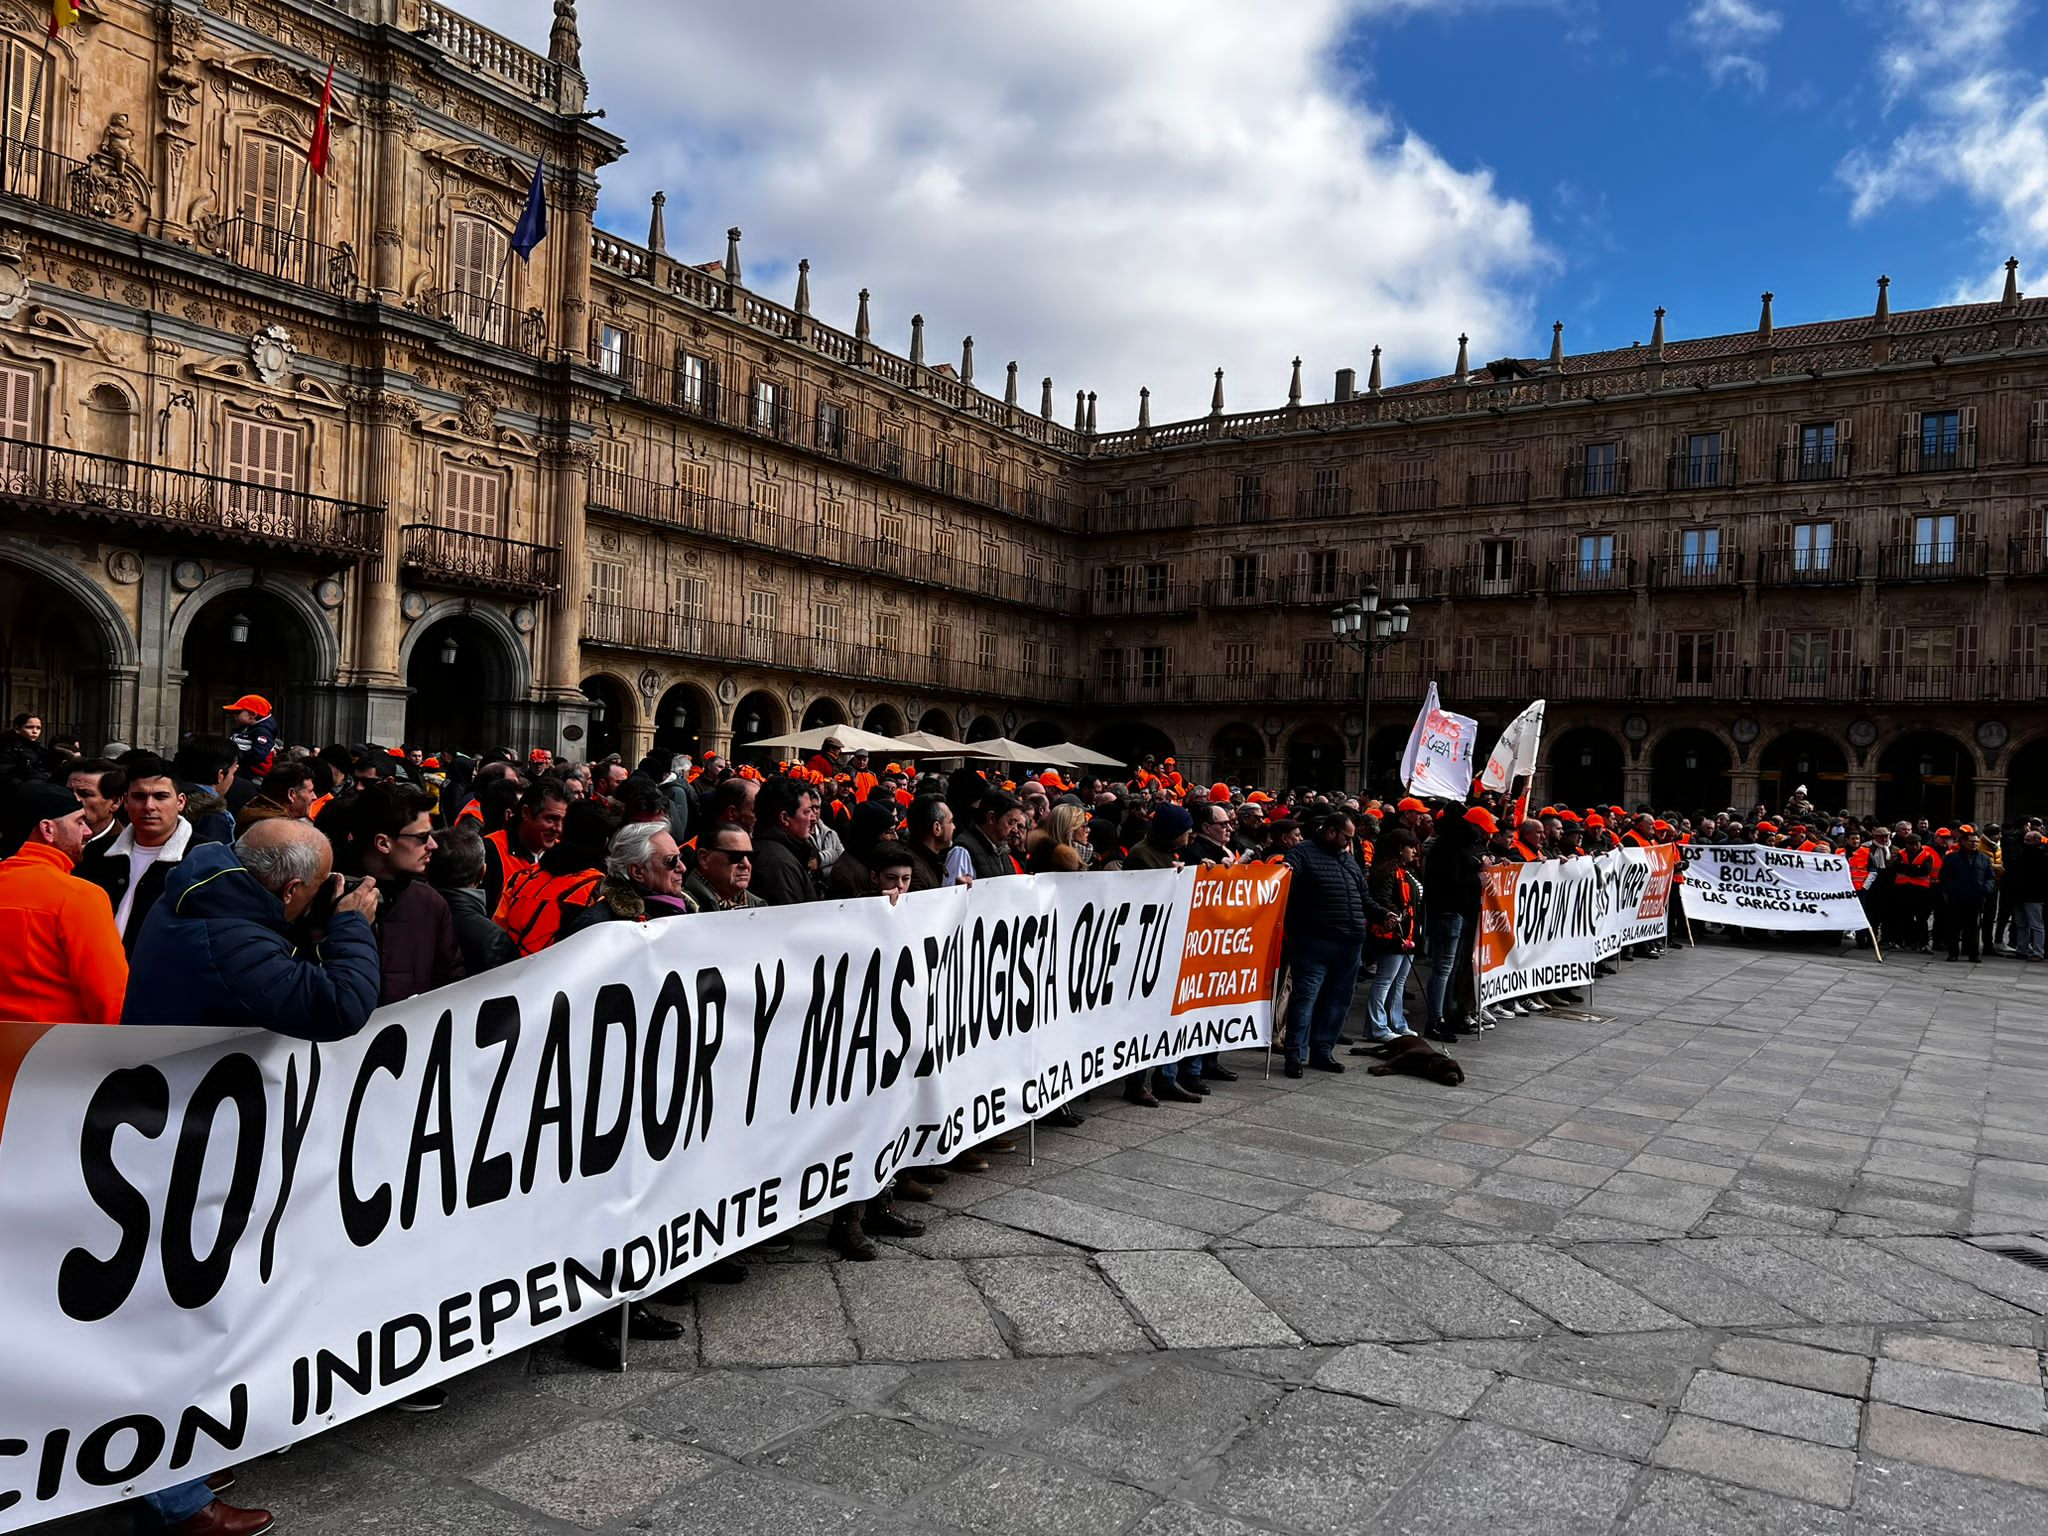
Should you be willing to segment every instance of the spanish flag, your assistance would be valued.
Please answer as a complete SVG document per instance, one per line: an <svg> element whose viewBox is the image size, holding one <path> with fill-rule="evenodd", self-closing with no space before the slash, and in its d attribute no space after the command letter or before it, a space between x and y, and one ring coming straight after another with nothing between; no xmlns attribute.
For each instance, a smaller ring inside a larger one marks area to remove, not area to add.
<svg viewBox="0 0 2048 1536"><path fill-rule="evenodd" d="M48 24L48 35L54 39L62 28L78 24L80 15L74 0L51 0L51 12Z"/></svg>
<svg viewBox="0 0 2048 1536"><path fill-rule="evenodd" d="M333 77L334 67L331 62L327 75L309 149L308 157L311 174L324 178L327 176L330 154L330 118L333 96Z"/></svg>

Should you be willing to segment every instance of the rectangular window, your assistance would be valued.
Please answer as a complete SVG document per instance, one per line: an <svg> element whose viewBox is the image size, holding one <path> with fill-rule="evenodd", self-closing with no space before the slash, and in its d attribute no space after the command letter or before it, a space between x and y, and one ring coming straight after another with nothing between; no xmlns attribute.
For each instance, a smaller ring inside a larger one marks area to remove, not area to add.
<svg viewBox="0 0 2048 1536"><path fill-rule="evenodd" d="M683 622L692 624L701 623L707 615L708 581L703 577L682 576L674 579L675 616Z"/></svg>
<svg viewBox="0 0 2048 1536"><path fill-rule="evenodd" d="M976 633L976 668L986 674L997 667L997 637L993 631L984 630Z"/></svg>
<svg viewBox="0 0 2048 1536"><path fill-rule="evenodd" d="M37 375L29 369L10 366L0 366L0 437L19 442L35 441L34 415Z"/></svg>
<svg viewBox="0 0 2048 1536"><path fill-rule="evenodd" d="M1100 572L1102 599L1105 605L1114 606L1124 602L1127 590L1128 567L1120 565L1110 565Z"/></svg>
<svg viewBox="0 0 2048 1536"><path fill-rule="evenodd" d="M1705 687L1713 681L1716 645L1715 637L1711 632L1680 634L1674 637L1676 668L1674 682L1683 687Z"/></svg>
<svg viewBox="0 0 2048 1536"><path fill-rule="evenodd" d="M632 351L631 336L625 329L608 323L600 326L596 361L599 371L611 377L622 377L628 372Z"/></svg>
<svg viewBox="0 0 2048 1536"><path fill-rule="evenodd" d="M458 216L453 222L450 234L448 320L465 336L503 345L508 338L512 305L508 289L500 287L500 274L506 270L505 257L510 245L506 234L480 218ZM268 192L259 194L260 206L268 207ZM245 217L249 207L245 188ZM271 223L282 224L282 218L272 218Z"/></svg>
<svg viewBox="0 0 2048 1536"><path fill-rule="evenodd" d="M822 499L817 503L819 522L822 530L836 539L843 538L847 530L847 517L846 502L836 499Z"/></svg>
<svg viewBox="0 0 2048 1536"><path fill-rule="evenodd" d="M1169 566L1164 563L1151 563L1143 567L1143 589L1145 600L1149 603L1157 604L1167 600L1169 585Z"/></svg>
<svg viewBox="0 0 2048 1536"><path fill-rule="evenodd" d="M943 660L949 658L952 651L952 628L949 622L933 621L929 633L929 652L932 659Z"/></svg>
<svg viewBox="0 0 2048 1536"><path fill-rule="evenodd" d="M1022 566L1026 583L1035 587L1044 581L1044 566L1043 557L1037 553L1026 553Z"/></svg>
<svg viewBox="0 0 2048 1536"><path fill-rule="evenodd" d="M783 509L783 487L776 482L762 481L754 484L752 490L752 505L758 511L772 517L778 517Z"/></svg>
<svg viewBox="0 0 2048 1536"><path fill-rule="evenodd" d="M676 393L678 403L685 409L712 417L717 416L714 364L704 356L686 352L678 352Z"/></svg>
<svg viewBox="0 0 2048 1536"><path fill-rule="evenodd" d="M1483 591L1494 592L1506 591L1511 587L1514 571L1514 544L1512 540L1497 539L1482 541L1481 579Z"/></svg>
<svg viewBox="0 0 2048 1536"><path fill-rule="evenodd" d="M45 66L45 52L18 39L5 42L6 87L4 133L10 143L44 147L43 127L48 103L55 91L54 73ZM35 195L27 183L44 169L32 163L21 176L10 178L9 189L25 195Z"/></svg>
<svg viewBox="0 0 2048 1536"><path fill-rule="evenodd" d="M756 637L772 637L779 628L779 594L773 591L756 589L748 592L746 627L748 635Z"/></svg>
<svg viewBox="0 0 2048 1536"><path fill-rule="evenodd" d="M1027 637L1019 640L1019 669L1028 677L1040 676L1041 643L1037 638Z"/></svg>
<svg viewBox="0 0 2048 1536"><path fill-rule="evenodd" d="M1312 551L1308 558L1308 586L1310 595L1321 597L1333 595L1337 592L1341 577L1340 557L1336 551Z"/></svg>
<svg viewBox="0 0 2048 1536"><path fill-rule="evenodd" d="M1786 637L1786 679L1788 686L1803 689L1821 688L1826 683L1830 661L1830 636L1827 630L1789 631Z"/></svg>
<svg viewBox="0 0 2048 1536"><path fill-rule="evenodd" d="M1234 498L1236 518L1241 521L1257 521L1262 516L1262 477L1251 475L1238 475L1236 479Z"/></svg>
<svg viewBox="0 0 2048 1536"><path fill-rule="evenodd" d="M842 608L836 604L816 603L813 608L812 639L817 645L837 647L842 637Z"/></svg>
<svg viewBox="0 0 2048 1536"><path fill-rule="evenodd" d="M1833 522L1797 523L1792 528L1793 569L1797 572L1825 572L1833 566Z"/></svg>
<svg viewBox="0 0 2048 1536"><path fill-rule="evenodd" d="M1583 678L1610 672L1614 660L1613 637L1607 634L1582 634L1571 638L1571 657L1574 668Z"/></svg>
<svg viewBox="0 0 2048 1536"><path fill-rule="evenodd" d="M1953 514L1921 514L1914 519L1914 545L1913 558L1915 566L1934 567L1952 565L1958 557L1957 536L1957 517Z"/></svg>
<svg viewBox="0 0 2048 1536"><path fill-rule="evenodd" d="M900 550L903 543L905 531L905 520L901 515L884 512L877 515L878 541L893 550Z"/></svg>
<svg viewBox="0 0 2048 1536"><path fill-rule="evenodd" d="M1139 649L1139 684L1148 691L1156 691L1164 685L1166 671L1166 652L1163 646L1146 646Z"/></svg>
<svg viewBox="0 0 2048 1536"><path fill-rule="evenodd" d="M750 399L749 424L753 430L779 435L786 418L787 394L784 386L772 380L755 379Z"/></svg>
<svg viewBox="0 0 2048 1536"><path fill-rule="evenodd" d="M1952 668L1955 660L1955 627L1945 626L1913 626L1906 630L1904 655L1907 666L1924 678L1935 670Z"/></svg>
<svg viewBox="0 0 2048 1536"><path fill-rule="evenodd" d="M1684 573L1690 575L1711 574L1719 569L1720 532L1719 528L1682 530L1680 538L1681 546L1681 567Z"/></svg>
<svg viewBox="0 0 2048 1536"><path fill-rule="evenodd" d="M1688 434L1684 439L1676 483L1680 489L1720 485L1722 479L1724 433L1715 431Z"/></svg>
<svg viewBox="0 0 2048 1536"><path fill-rule="evenodd" d="M1920 448L1923 468L1954 468L1959 460L1961 444L1961 416L1958 410L1922 412L1920 423Z"/></svg>
<svg viewBox="0 0 2048 1536"><path fill-rule="evenodd" d="M1334 671L1335 645L1333 641L1322 640L1304 642L1302 650L1302 677L1306 682L1326 682Z"/></svg>
<svg viewBox="0 0 2048 1536"><path fill-rule="evenodd" d="M1237 600L1247 600L1258 596L1259 557L1255 555L1237 555L1229 558L1228 575L1228 592L1230 597Z"/></svg>
<svg viewBox="0 0 2048 1536"><path fill-rule="evenodd" d="M1253 673L1255 662L1256 646L1249 642L1229 642L1224 645L1224 674L1227 678L1238 679L1249 678Z"/></svg>
<svg viewBox="0 0 2048 1536"><path fill-rule="evenodd" d="M1420 546L1399 546L1391 551L1390 566L1390 595L1401 597L1413 596L1419 593L1422 570L1422 550Z"/></svg>
<svg viewBox="0 0 2048 1536"><path fill-rule="evenodd" d="M589 601L602 608L616 609L624 606L626 564L618 561L601 560L592 562L589 568Z"/></svg>
<svg viewBox="0 0 2048 1536"><path fill-rule="evenodd" d="M883 654L893 656L900 650L901 630L900 613L880 609L873 615L873 632L876 649Z"/></svg>
<svg viewBox="0 0 2048 1536"><path fill-rule="evenodd" d="M1621 493L1619 443L1614 441L1587 443L1582 450L1582 480L1580 493L1587 496L1611 495Z"/></svg>
<svg viewBox="0 0 2048 1536"><path fill-rule="evenodd" d="M1579 573L1582 578L1595 579L1613 575L1615 562L1614 555L1615 539L1613 534L1586 534L1579 537Z"/></svg>
<svg viewBox="0 0 2048 1536"><path fill-rule="evenodd" d="M1119 684L1123 681L1125 653L1122 648L1102 648L1098 653L1096 674L1098 682L1109 684Z"/></svg>
<svg viewBox="0 0 2048 1536"><path fill-rule="evenodd" d="M503 481L499 475L445 464L442 473L442 526L485 537L495 537L501 534Z"/></svg>
<svg viewBox="0 0 2048 1536"><path fill-rule="evenodd" d="M816 423L816 446L822 451L837 454L843 453L845 446L847 411L842 405L821 399L817 404Z"/></svg>
<svg viewBox="0 0 2048 1536"><path fill-rule="evenodd" d="M297 430L284 425L231 415L227 419L227 444L222 473L226 478L255 489L230 491L230 506L239 526L247 526L249 518L281 518L280 498L267 492L298 490L301 441ZM470 479L483 481L494 496L497 477L444 469L442 479L444 510L452 494L451 475L466 473Z"/></svg>
<svg viewBox="0 0 2048 1536"><path fill-rule="evenodd" d="M901 423L885 422L880 426L880 435L877 445L877 466L882 472L897 476L904 473L905 429Z"/></svg>
<svg viewBox="0 0 2048 1536"><path fill-rule="evenodd" d="M1803 423L1798 429L1796 469L1800 478L1825 478L1832 470L1836 462L1838 450L1838 424L1834 422Z"/></svg>
<svg viewBox="0 0 2048 1536"><path fill-rule="evenodd" d="M1345 489L1341 482L1341 471L1335 468L1321 468L1314 471L1311 495L1311 515L1322 517L1340 515L1347 510L1345 506Z"/></svg>

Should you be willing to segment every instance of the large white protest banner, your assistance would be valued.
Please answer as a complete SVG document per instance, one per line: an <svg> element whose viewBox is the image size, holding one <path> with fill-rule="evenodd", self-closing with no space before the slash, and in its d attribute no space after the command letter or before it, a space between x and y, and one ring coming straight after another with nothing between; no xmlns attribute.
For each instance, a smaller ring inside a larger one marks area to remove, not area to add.
<svg viewBox="0 0 2048 1536"><path fill-rule="evenodd" d="M1252 867L1017 878L906 897L601 925L531 959L378 1011L356 1038L318 1045L260 1031L0 1025L0 1530L168 1486L304 1437L526 1345L879 1188L901 1167L937 1161L1040 1115L1089 1087L1176 1057L1266 1042L1287 872Z"/></svg>
<svg viewBox="0 0 2048 1536"><path fill-rule="evenodd" d="M1535 773L1538 763L1546 704L1540 698L1529 705L1509 723L1494 746L1480 776L1482 788L1507 795L1517 779L1528 778Z"/></svg>
<svg viewBox="0 0 2048 1536"><path fill-rule="evenodd" d="M1702 920L1770 930L1851 932L1867 929L1868 921L1845 856L1827 853L1807 853L1758 845L1686 846L1685 853L1685 889L1689 915Z"/></svg>
<svg viewBox="0 0 2048 1536"><path fill-rule="evenodd" d="M1405 786L1414 795L1460 801L1470 793L1477 720L1443 709L1434 680L1430 684L1403 754L1402 773Z"/></svg>
<svg viewBox="0 0 2048 1536"><path fill-rule="evenodd" d="M1539 992L1589 983L1596 964L1628 946L1665 937L1670 892L1679 856L1675 845L1658 845L1646 848L1626 847L1583 858L1490 866L1482 871L1482 904L1474 958L1481 1006Z"/></svg>

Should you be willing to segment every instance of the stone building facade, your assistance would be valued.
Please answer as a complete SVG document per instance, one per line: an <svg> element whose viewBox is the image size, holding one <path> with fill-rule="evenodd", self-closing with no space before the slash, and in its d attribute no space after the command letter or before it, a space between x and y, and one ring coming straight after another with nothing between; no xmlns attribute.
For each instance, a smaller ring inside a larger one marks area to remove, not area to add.
<svg viewBox="0 0 2048 1536"><path fill-rule="evenodd" d="M277 700L291 739L729 750L791 727L839 721L1173 753L1204 776L1355 783L1366 715L1357 661L1330 640L1327 613L1368 583L1413 611L1412 638L1376 665L1371 760L1380 777L1427 678L1491 732L1530 696L1551 700L1546 793L1701 805L1807 787L1851 808L1999 815L2048 794L2048 304L2032 299L1889 314L1777 330L1678 342L1601 354L1504 360L1393 388L1340 376L1334 401L1259 411L1197 420L1100 434L1091 397L1058 423L1052 381L978 386L971 341L928 364L921 321L900 353L812 316L805 271L786 305L745 287L738 230L702 265L670 256L659 197L644 246L594 229L600 172L625 148L589 116L574 4L561 0L545 54L421 0L98 0L45 50L42 7L0 1L8 107L0 168L0 711L34 710L81 738L167 744L252 688ZM545 164L548 237L524 260L509 245L537 164ZM305 153L329 63L335 80L330 174L308 176Z"/></svg>

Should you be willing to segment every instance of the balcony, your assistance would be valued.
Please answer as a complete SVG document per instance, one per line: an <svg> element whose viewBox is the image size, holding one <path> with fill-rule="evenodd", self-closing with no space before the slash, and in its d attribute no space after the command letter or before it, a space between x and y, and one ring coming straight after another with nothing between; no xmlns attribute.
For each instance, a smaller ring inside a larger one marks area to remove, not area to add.
<svg viewBox="0 0 2048 1536"><path fill-rule="evenodd" d="M153 527L222 541L267 546L285 553L301 551L352 559L373 554L380 548L381 510L286 488L259 486L236 480L15 439L0 439L0 499L56 516L112 522L134 527Z"/></svg>
<svg viewBox="0 0 2048 1536"><path fill-rule="evenodd" d="M1297 489L1294 515L1298 517L1313 518L1349 517L1352 511L1352 489L1342 485L1323 485Z"/></svg>
<svg viewBox="0 0 2048 1536"><path fill-rule="evenodd" d="M1213 673L1179 674L1153 679L1131 676L1095 679L1087 686L1088 703L1110 705L1188 705L1284 703L1348 703L1360 699L1360 678L1357 672L1332 670L1313 674L1232 670ZM1381 696L1382 681L1376 673L1375 696Z"/></svg>
<svg viewBox="0 0 2048 1536"><path fill-rule="evenodd" d="M1550 568L1548 588L1552 594L1587 595L1626 593L1634 586L1635 561L1610 557L1603 559L1567 558L1553 561Z"/></svg>
<svg viewBox="0 0 2048 1536"><path fill-rule="evenodd" d="M1515 504L1527 501L1530 493L1530 472L1525 469L1493 471L1468 475L1467 505L1477 506Z"/></svg>
<svg viewBox="0 0 2048 1536"><path fill-rule="evenodd" d="M499 536L425 524L408 524L401 529L401 568L407 575L427 584L516 595L542 596L561 587L561 552L556 548L516 541Z"/></svg>
<svg viewBox="0 0 2048 1536"><path fill-rule="evenodd" d="M1715 451L1704 453L1677 452L1670 455L1667 464L1667 489L1674 491L1688 491L1733 487L1737 482L1737 459L1733 451Z"/></svg>
<svg viewBox="0 0 2048 1536"><path fill-rule="evenodd" d="M1437 503L1437 482L1434 477L1383 482L1378 487L1378 507L1382 514L1427 512L1435 510Z"/></svg>
<svg viewBox="0 0 2048 1536"><path fill-rule="evenodd" d="M1469 702L1526 702L1542 694L1540 675L1532 668L1524 665L1494 668L1486 667L1454 670L1440 681L1441 696L1454 707Z"/></svg>
<svg viewBox="0 0 2048 1536"><path fill-rule="evenodd" d="M1775 668L1755 666L1743 668L1742 699L1770 703L1803 701L1845 703L1870 695L1869 669L1852 665L1830 666L1826 661L1790 662Z"/></svg>
<svg viewBox="0 0 2048 1536"><path fill-rule="evenodd" d="M1704 669L1674 667L1635 669L1630 681L1630 698L1646 702L1674 702L1688 700L1736 701L1743 698L1743 669L1731 664L1709 665Z"/></svg>
<svg viewBox="0 0 2048 1536"><path fill-rule="evenodd" d="M1882 546L1879 551L1879 575L1881 579L1905 581L1947 581L1977 578L1984 575L1986 566L1984 541L1975 537L1948 541L1920 540Z"/></svg>
<svg viewBox="0 0 2048 1536"><path fill-rule="evenodd" d="M1780 548L1761 552L1756 558L1756 578L1763 586L1821 586L1851 584L1860 579L1862 552L1858 546L1837 543L1821 548Z"/></svg>
<svg viewBox="0 0 2048 1536"><path fill-rule="evenodd" d="M1722 588L1740 584L1744 558L1740 552L1684 555L1651 559L1649 566L1649 585L1656 590L1690 590Z"/></svg>
<svg viewBox="0 0 2048 1536"><path fill-rule="evenodd" d="M1974 429L1951 432L1927 432L1904 434L1898 440L1897 473L1949 473L1971 471L1977 467L1977 435Z"/></svg>
<svg viewBox="0 0 2048 1536"><path fill-rule="evenodd" d="M547 322L545 310L534 306L523 311L489 297L461 290L425 289L415 303L420 312L451 326L457 333L472 340L517 351L534 358L544 355L547 342Z"/></svg>
<svg viewBox="0 0 2048 1536"><path fill-rule="evenodd" d="M346 300L361 297L357 256L349 243L329 247L305 236L240 217L213 225L202 225L196 236L201 247L236 265L311 290Z"/></svg>
<svg viewBox="0 0 2048 1536"><path fill-rule="evenodd" d="M1552 700L1596 700L1613 701L1635 697L1637 671L1624 663L1606 665L1555 667L1547 669L1543 678L1544 696Z"/></svg>
<svg viewBox="0 0 2048 1536"><path fill-rule="evenodd" d="M2032 660L2014 661L2007 667L2001 690L2003 698L2010 701L2048 702L2048 666Z"/></svg>
<svg viewBox="0 0 2048 1536"><path fill-rule="evenodd" d="M1445 594L1455 599L1471 599L1522 596L1535 591L1535 569L1533 561L1484 561L1451 568L1446 573Z"/></svg>
<svg viewBox="0 0 2048 1536"><path fill-rule="evenodd" d="M1435 591L1433 583L1439 580L1439 575L1417 561L1402 566L1385 568L1373 574L1372 579L1379 588L1384 602L1406 601L1412 603L1425 599Z"/></svg>
<svg viewBox="0 0 2048 1536"><path fill-rule="evenodd" d="M1091 532L1098 534L1120 534L1193 527L1197 520L1196 501L1190 497L1162 497L1144 500L1115 503L1106 501L1089 510L1088 523Z"/></svg>
<svg viewBox="0 0 2048 1536"><path fill-rule="evenodd" d="M1568 464L1564 472L1563 495L1570 500L1626 495L1630 488L1630 462L1626 457L1612 460L1591 462L1575 462Z"/></svg>
<svg viewBox="0 0 2048 1536"><path fill-rule="evenodd" d="M1263 522L1266 517L1266 504L1262 490L1242 489L1218 498L1218 523L1226 525Z"/></svg>
<svg viewBox="0 0 2048 1536"><path fill-rule="evenodd" d="M1173 582L1153 583L1141 581L1126 584L1116 591L1100 584L1090 596L1089 610L1090 616L1135 616L1176 614L1190 612L1196 604L1198 588L1193 582Z"/></svg>
<svg viewBox="0 0 2048 1536"><path fill-rule="evenodd" d="M1287 585L1287 577L1226 576L1211 579L1202 584L1200 600L1204 606L1243 607L1273 606L1281 602Z"/></svg>
<svg viewBox="0 0 2048 1536"><path fill-rule="evenodd" d="M1872 675L1875 700L1886 702L1977 702L1998 698L1999 669L1991 666L1963 666L1931 664L1875 668Z"/></svg>
<svg viewBox="0 0 2048 1536"><path fill-rule="evenodd" d="M1849 478L1852 472L1852 443L1839 441L1826 444L1807 444L1789 443L1779 446L1777 460L1777 480L1782 483L1824 482Z"/></svg>
<svg viewBox="0 0 2048 1536"><path fill-rule="evenodd" d="M2007 561L2008 575L2015 577L2035 577L2048 576L2048 540L2038 534L2030 538L2014 537L2008 541Z"/></svg>

